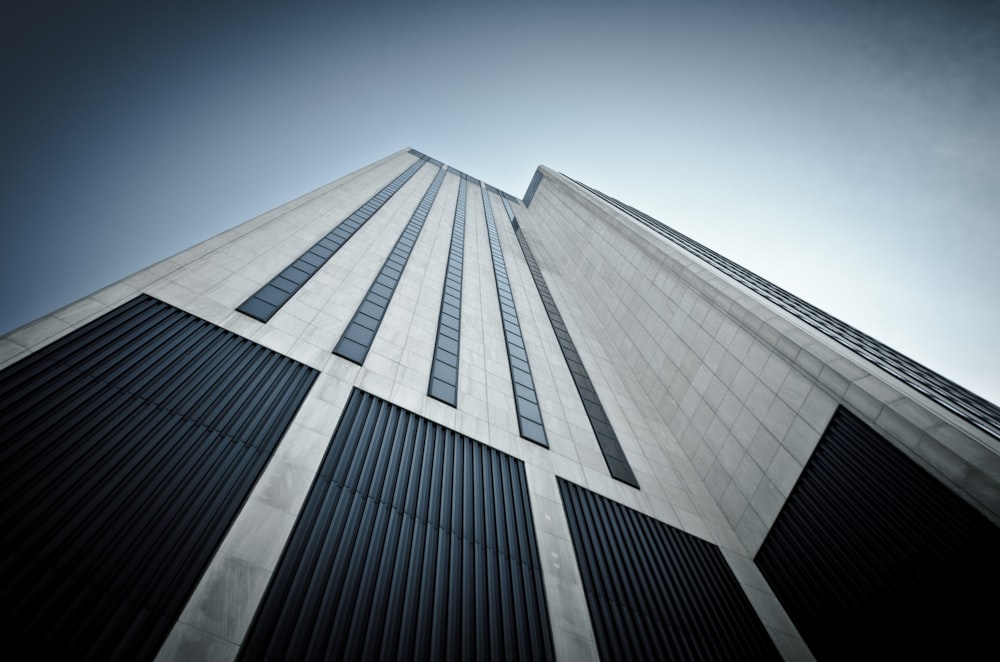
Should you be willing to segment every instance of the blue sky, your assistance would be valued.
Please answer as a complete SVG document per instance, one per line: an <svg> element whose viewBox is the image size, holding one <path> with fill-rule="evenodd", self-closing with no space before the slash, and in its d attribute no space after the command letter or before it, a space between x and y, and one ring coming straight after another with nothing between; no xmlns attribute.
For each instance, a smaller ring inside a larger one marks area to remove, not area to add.
<svg viewBox="0 0 1000 662"><path fill-rule="evenodd" d="M398 149L409 145L520 196L538 164L545 164L626 201L989 399L1000 402L1000 353L994 348L1000 316L1000 3L846 2L681 3L378 3L350 9L308 3L135 6L121 2L83 6L36 2L0 26L3 46L0 205L0 332L7 331Z"/></svg>

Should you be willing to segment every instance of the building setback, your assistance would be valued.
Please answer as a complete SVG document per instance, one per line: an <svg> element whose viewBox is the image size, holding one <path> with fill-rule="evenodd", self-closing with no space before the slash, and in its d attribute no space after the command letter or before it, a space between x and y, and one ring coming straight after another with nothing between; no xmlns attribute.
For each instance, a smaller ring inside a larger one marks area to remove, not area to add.
<svg viewBox="0 0 1000 662"><path fill-rule="evenodd" d="M0 642L1 659L185 660L334 659L828 659L970 654L991 642L1000 580L1000 409L641 212L561 173L540 166L522 200L414 150L402 150L116 283L0 338L0 487L3 545L0 584L8 609Z"/></svg>

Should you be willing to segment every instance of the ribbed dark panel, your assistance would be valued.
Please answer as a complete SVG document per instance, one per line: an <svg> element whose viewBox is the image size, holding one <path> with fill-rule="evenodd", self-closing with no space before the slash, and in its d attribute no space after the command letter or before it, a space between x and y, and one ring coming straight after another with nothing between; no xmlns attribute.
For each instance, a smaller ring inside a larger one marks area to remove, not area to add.
<svg viewBox="0 0 1000 662"><path fill-rule="evenodd" d="M732 278L902 381L995 438L1000 440L1000 407L986 400L893 349L755 274L743 267L645 214L576 180L569 179L676 244L702 259Z"/></svg>
<svg viewBox="0 0 1000 662"><path fill-rule="evenodd" d="M548 448L543 421L519 323L501 246L487 190L484 186L481 190L496 285L513 386L520 433L522 437Z"/></svg>
<svg viewBox="0 0 1000 662"><path fill-rule="evenodd" d="M755 561L818 659L982 659L980 651L996 650L995 630L1000 609L1000 529L848 411L842 408L837 411L757 555Z"/></svg>
<svg viewBox="0 0 1000 662"><path fill-rule="evenodd" d="M357 310L334 349L333 353L359 364L363 364L397 286L445 175L445 170L441 167L401 234Z"/></svg>
<svg viewBox="0 0 1000 662"><path fill-rule="evenodd" d="M602 660L775 660L781 657L717 546L640 513L560 478L559 482L598 647Z"/></svg>
<svg viewBox="0 0 1000 662"><path fill-rule="evenodd" d="M362 206L354 212L305 253L242 304L237 310L262 322L267 322L332 256L428 161L428 157L421 157Z"/></svg>
<svg viewBox="0 0 1000 662"><path fill-rule="evenodd" d="M428 389L429 395L454 407L457 403L457 395L460 347L461 310L467 189L466 177L463 173L460 177L460 183L453 224L453 228L442 295L442 301L439 315L438 328Z"/></svg>
<svg viewBox="0 0 1000 662"><path fill-rule="evenodd" d="M0 372L0 486L2 553L0 588L6 614L0 626L0 659L81 660L152 659L316 377L316 371L164 303L143 295Z"/></svg>
<svg viewBox="0 0 1000 662"><path fill-rule="evenodd" d="M639 487L636 477L629 464L623 450L573 342L526 239L506 198L503 202L539 294L564 356L607 465L611 476L635 488Z"/></svg>
<svg viewBox="0 0 1000 662"><path fill-rule="evenodd" d="M554 655L523 464L515 459L368 394L354 390L242 648L241 660L304 660L546 660Z"/></svg>

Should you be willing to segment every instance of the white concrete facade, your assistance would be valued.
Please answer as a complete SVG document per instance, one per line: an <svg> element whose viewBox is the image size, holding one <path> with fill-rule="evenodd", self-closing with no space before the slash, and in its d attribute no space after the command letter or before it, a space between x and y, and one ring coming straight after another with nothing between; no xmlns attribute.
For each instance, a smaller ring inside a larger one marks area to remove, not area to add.
<svg viewBox="0 0 1000 662"><path fill-rule="evenodd" d="M418 158L405 149L152 266L0 339L0 367L6 366L144 292L317 369L321 374L160 652L159 660L230 660L236 655L353 386L357 387L525 461L556 654L567 661L599 658L581 580L556 479L560 476L719 546L784 658L811 659L808 649L752 561L838 404L846 406L995 522L1000 522L1000 449L996 440L547 168L529 207L515 201L514 209L639 483L639 490L612 479L499 196L490 195L550 447L545 449L520 438L480 192L470 181L467 203L458 402L456 409L426 396L459 178L446 175L363 367L330 353L438 169L428 162L265 324L236 311L240 304Z"/></svg>

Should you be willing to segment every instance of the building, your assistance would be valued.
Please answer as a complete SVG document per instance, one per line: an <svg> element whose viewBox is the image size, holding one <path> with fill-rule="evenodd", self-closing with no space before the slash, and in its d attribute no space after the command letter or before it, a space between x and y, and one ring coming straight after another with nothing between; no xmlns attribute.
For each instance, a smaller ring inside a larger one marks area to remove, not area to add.
<svg viewBox="0 0 1000 662"><path fill-rule="evenodd" d="M414 150L402 150L0 338L0 490L3 496L3 659L641 659L866 657L911 652L957 654L988 644L1000 574L1000 411L992 405L622 202L542 166L521 200Z"/></svg>

